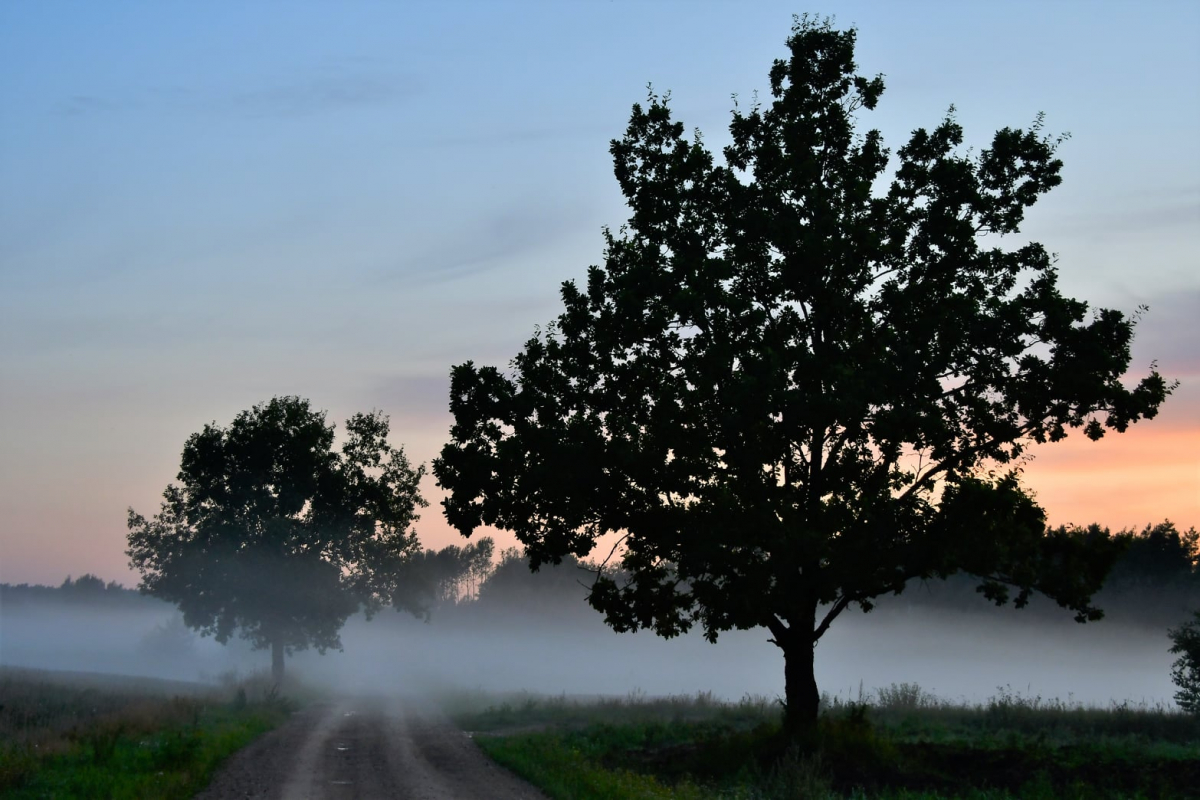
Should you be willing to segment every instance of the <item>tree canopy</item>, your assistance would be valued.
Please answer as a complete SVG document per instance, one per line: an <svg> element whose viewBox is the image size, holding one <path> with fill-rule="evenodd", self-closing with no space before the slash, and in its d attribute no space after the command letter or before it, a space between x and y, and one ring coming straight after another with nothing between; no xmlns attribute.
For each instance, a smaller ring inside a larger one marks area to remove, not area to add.
<svg viewBox="0 0 1200 800"><path fill-rule="evenodd" d="M347 617L364 607L369 614L396 595L395 581L402 564L420 549L412 526L425 503L417 488L425 468L410 466L402 450L388 444L389 421L382 413L354 414L345 425L346 437L340 452L334 450L335 429L305 399L278 397L240 413L226 429L211 423L186 441L176 484L167 486L160 512L149 520L129 508L128 556L141 575L140 591L177 604L187 624L224 642L237 630L256 647L271 647L276 680L282 677L284 652L314 646L320 651L340 647L339 632Z"/></svg>
<svg viewBox="0 0 1200 800"><path fill-rule="evenodd" d="M856 128L884 93L884 78L858 75L854 60L855 32L803 17L787 41L790 54L770 67L770 101L733 109L723 164L672 115L668 95L634 105L625 135L611 144L615 175L632 214L620 231L605 230L604 265L589 267L586 285L562 283L563 313L527 341L507 372L467 362L451 370L452 438L434 464L448 521L466 535L483 524L513 531L536 563L588 554L602 534L621 536L622 582L602 573L588 599L618 631L649 627L668 637L699 625L710 639L731 628L766 627L785 655L787 721L793 732L815 723L818 696L812 669L814 645L841 611L919 579L971 572L991 600L1026 602L1031 591L1045 592L1085 620L1101 614L1088 602L1117 555L1118 545L1047 531L1043 511L1020 483L1020 465L1030 444L1059 441L1075 428L1094 441L1154 415L1171 388L1155 369L1127 387L1134 319L1061 294L1054 259L1039 242L1013 242L1028 208L1061 181L1060 139L1045 134L1041 115L1029 128L1003 128L984 149L963 151L964 133L952 111L932 129L917 129L892 156L879 131Z"/></svg>

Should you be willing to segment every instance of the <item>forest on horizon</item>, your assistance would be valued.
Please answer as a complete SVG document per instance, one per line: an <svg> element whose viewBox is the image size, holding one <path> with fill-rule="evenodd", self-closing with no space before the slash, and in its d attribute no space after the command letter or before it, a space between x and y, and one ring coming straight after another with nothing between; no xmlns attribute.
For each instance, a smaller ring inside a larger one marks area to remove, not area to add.
<svg viewBox="0 0 1200 800"><path fill-rule="evenodd" d="M492 539L485 537L467 544L425 549L407 564L401 581L410 597L417 600L433 623L443 614L488 609L518 610L535 615L597 615L586 604L588 575L594 575L598 565L568 557L560 566L545 565L531 573L525 555L516 547L495 554ZM1072 529L1076 535L1113 537L1126 541L1126 547L1096 599L1108 619L1141 626L1164 627L1180 623L1200 601L1200 533L1194 527L1182 532L1169 520L1137 530L1127 529L1114 532L1096 524ZM171 605L114 581L107 582L95 575L85 574L75 578L69 576L58 586L0 583L0 607L11 609L50 603L112 609ZM986 612L993 605L975 590L979 581L961 572L943 581L911 581L902 594L881 597L876 605L883 610L954 609L972 613ZM1062 613L1049 598L1034 596L1023 613L1054 617Z"/></svg>

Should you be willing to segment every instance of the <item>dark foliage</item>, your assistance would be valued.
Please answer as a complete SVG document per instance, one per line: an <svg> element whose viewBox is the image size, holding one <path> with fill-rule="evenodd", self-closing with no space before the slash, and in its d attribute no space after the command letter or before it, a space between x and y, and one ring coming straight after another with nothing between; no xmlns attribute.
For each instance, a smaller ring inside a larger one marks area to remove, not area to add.
<svg viewBox="0 0 1200 800"><path fill-rule="evenodd" d="M987 147L963 154L964 133L951 113L932 130L917 129L891 162L879 131L856 132L857 118L880 102L884 80L855 74L855 34L805 17L791 31L789 57L772 64L769 104L734 109L723 165L673 117L665 95L634 106L626 134L612 143L613 168L632 215L619 233L606 232L605 265L590 267L586 285L562 284L564 311L513 358L511 375L467 362L451 371L452 438L434 464L448 521L466 535L482 524L511 530L526 545L533 564L589 554L600 534L621 533L627 582L601 575L588 598L617 631L648 627L670 637L698 624L711 640L725 629L766 626L784 653L789 726L813 731L818 710L812 648L840 612L917 580L965 572L978 576L988 599L1025 605L1034 590L1053 597L1082 621L1101 615L1090 602L1119 552L1110 540L1046 528L1043 511L1020 487L1018 464L1030 444L1059 441L1075 428L1094 441L1155 414L1171 388L1155 370L1127 389L1133 321L1117 310L1096 309L1059 293L1053 257L1038 243L999 244L1018 233L1027 209L1061 181L1056 139L1043 133L1041 116L1029 129L1002 128Z"/></svg>
<svg viewBox="0 0 1200 800"><path fill-rule="evenodd" d="M1124 530L1114 535L1127 543L1127 549L1114 568L1109 584L1116 586L1150 586L1158 588L1191 580L1200 568L1200 532L1193 528L1181 533L1170 520L1154 525L1147 525L1142 531ZM1101 529L1106 536L1108 529Z"/></svg>
<svg viewBox="0 0 1200 800"><path fill-rule="evenodd" d="M419 546L412 527L418 507L426 505L417 488L424 467L411 468L402 450L388 445L388 418L378 413L353 415L346 425L347 438L340 453L333 450L334 428L307 401L296 397L278 397L239 414L227 429L211 424L187 440L176 484L168 485L160 513L150 520L129 509L128 556L142 576L140 590L178 605L187 624L224 642L237 630L256 647L271 647L276 680L282 677L284 651L314 646L319 650L340 647L339 630L347 618L362 606L370 613L397 595L395 581L403 564Z"/></svg>
<svg viewBox="0 0 1200 800"><path fill-rule="evenodd" d="M1169 651L1180 656L1172 665L1172 679L1178 689L1174 697L1178 705L1184 710L1193 714L1200 715L1200 610L1196 610L1192 620L1169 632L1173 645Z"/></svg>

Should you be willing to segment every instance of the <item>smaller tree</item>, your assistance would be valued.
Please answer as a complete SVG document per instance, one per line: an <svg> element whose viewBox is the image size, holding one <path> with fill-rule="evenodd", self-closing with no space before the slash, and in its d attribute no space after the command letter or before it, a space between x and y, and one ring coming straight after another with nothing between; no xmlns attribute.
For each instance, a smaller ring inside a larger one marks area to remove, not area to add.
<svg viewBox="0 0 1200 800"><path fill-rule="evenodd" d="M417 519L416 508L427 505L417 489L425 467L411 467L402 450L388 444L389 421L382 413L356 414L345 424L347 437L340 453L334 451L334 426L299 397L278 397L239 414L227 429L212 423L186 440L177 481L166 488L160 513L149 519L128 509L128 555L141 576L140 591L179 605L185 624L224 643L237 630L257 648L271 647L273 679L282 680L285 653L314 646L320 651L341 647L339 632L346 619L362 606L370 614L399 595L396 582L402 566L419 547L412 525Z"/></svg>
<svg viewBox="0 0 1200 800"><path fill-rule="evenodd" d="M1179 689L1174 696L1175 701L1185 712L1200 715L1200 611L1195 611L1193 620L1183 624L1169 632L1173 645L1169 652L1180 656L1172 665L1172 680Z"/></svg>

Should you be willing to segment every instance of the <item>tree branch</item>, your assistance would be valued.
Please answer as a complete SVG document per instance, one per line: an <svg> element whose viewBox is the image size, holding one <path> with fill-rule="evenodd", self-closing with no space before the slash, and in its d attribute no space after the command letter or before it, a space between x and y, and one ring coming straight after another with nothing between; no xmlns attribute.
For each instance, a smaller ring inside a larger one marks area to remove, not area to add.
<svg viewBox="0 0 1200 800"><path fill-rule="evenodd" d="M814 631L812 639L814 643L827 631L831 624L838 615L847 608L849 604L855 600L857 597L849 594L843 594L833 605L823 618L822 621Z"/></svg>
<svg viewBox="0 0 1200 800"><path fill-rule="evenodd" d="M778 616L771 614L767 619L766 626L771 633L773 638L768 641L782 648L785 646L784 642L788 637L790 630Z"/></svg>
<svg viewBox="0 0 1200 800"><path fill-rule="evenodd" d="M925 474L920 476L896 497L898 501L906 498L918 489L923 487L933 476L946 471L960 464L966 457L977 454L1000 443L1000 439L993 439L965 449L935 465L931 466ZM1015 442L1026 436L1039 424L1031 421L1019 429L1017 435L1010 437L1005 437L1004 442Z"/></svg>

